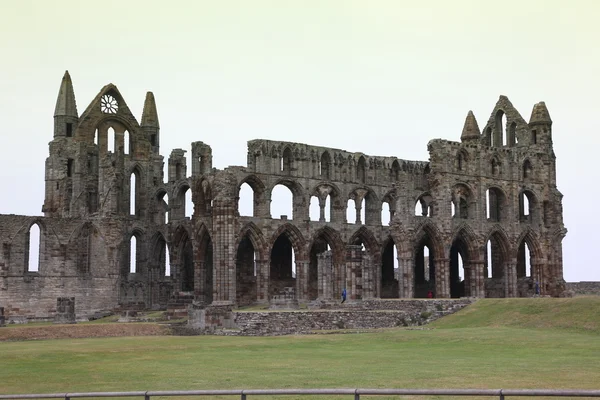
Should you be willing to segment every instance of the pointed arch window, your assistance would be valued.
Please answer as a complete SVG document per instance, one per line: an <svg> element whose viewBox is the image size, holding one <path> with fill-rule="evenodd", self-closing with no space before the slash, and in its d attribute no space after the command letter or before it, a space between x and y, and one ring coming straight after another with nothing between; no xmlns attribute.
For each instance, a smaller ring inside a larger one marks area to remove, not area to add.
<svg viewBox="0 0 600 400"><path fill-rule="evenodd" d="M26 236L26 243L25 264L28 272L39 272L40 268L40 263L42 239L40 227L38 223L33 223L30 228Z"/></svg>

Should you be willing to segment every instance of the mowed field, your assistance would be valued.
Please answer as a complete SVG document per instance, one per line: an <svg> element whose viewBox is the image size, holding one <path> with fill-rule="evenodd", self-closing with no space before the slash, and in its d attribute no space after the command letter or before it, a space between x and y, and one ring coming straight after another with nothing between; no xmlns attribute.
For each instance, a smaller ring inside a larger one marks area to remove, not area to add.
<svg viewBox="0 0 600 400"><path fill-rule="evenodd" d="M275 388L554 388L600 389L600 297L578 297L573 299L484 299L451 316L419 329L400 328L372 332L273 337L157 336L11 341L0 342L0 394L93 391L175 390ZM281 396L289 400L295 396ZM311 395L303 399L317 399Z"/></svg>

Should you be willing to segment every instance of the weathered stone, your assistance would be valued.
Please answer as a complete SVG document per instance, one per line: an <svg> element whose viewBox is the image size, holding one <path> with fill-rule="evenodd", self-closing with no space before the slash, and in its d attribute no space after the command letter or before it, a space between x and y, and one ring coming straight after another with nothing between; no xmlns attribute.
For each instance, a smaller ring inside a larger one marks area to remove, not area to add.
<svg viewBox="0 0 600 400"><path fill-rule="evenodd" d="M53 322L56 324L72 324L76 323L75 306L75 298L73 297L70 298L66 297L57 298L57 302L56 311Z"/></svg>
<svg viewBox="0 0 600 400"><path fill-rule="evenodd" d="M116 86L107 84L79 117L70 75L66 73L61 83L54 116L54 138L49 144L43 217L0 215L0 302L11 320L52 318L58 297L76 298L77 315L84 317L113 310L172 309L174 314L185 311L190 302L175 294L183 292L206 305L240 306L272 303L284 288L293 286L295 300L300 304L335 304L346 287L351 302L380 298L451 297L511 297L531 295L530 285L538 283L541 295L564 296L562 241L566 234L562 214L562 195L557 188L550 113L544 103L537 103L527 123L504 95L500 97L481 133L474 114L468 113L460 142L435 139L428 142L429 161L412 161L297 143L257 139L248 142L247 166L232 166L220 171L212 167L212 151L208 143L192 142L189 170L184 149L173 149L168 160L168 176L163 176L164 157L160 154L160 125L154 95L147 92L140 124L132 114ZM292 212L284 218L273 218L270 211L271 195L276 184L290 188L293 199ZM240 188L246 182L253 190L253 216L240 216L238 203ZM40 228L39 269L29 269L30 231L34 224ZM192 191L193 217L186 217L185 193ZM310 201L319 206L319 218L310 219ZM382 224L383 206L389 214L389 224ZM129 252L135 237L135 266ZM349 201L354 204L350 221L346 215ZM530 270L526 268L527 246L530 254ZM170 262L170 274L166 273L167 255Z"/></svg>

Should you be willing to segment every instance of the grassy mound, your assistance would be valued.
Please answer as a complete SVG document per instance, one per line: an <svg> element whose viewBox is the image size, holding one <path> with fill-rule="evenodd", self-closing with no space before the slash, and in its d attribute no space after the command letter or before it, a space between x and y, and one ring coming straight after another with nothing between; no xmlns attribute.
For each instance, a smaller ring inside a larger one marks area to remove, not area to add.
<svg viewBox="0 0 600 400"><path fill-rule="evenodd" d="M434 322L429 326L437 328L470 328L493 327L556 329L600 334L600 296L583 296L581 297L559 299L553 298L525 298L503 299L482 299L458 312Z"/></svg>

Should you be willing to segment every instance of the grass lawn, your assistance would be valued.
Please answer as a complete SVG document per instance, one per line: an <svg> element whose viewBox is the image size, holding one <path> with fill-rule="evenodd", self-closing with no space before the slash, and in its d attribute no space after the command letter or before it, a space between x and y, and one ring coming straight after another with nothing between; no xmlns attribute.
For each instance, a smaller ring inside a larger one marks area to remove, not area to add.
<svg viewBox="0 0 600 400"><path fill-rule="evenodd" d="M548 304L522 302L510 305L511 300L481 301L455 315L439 321L422 330L394 329L369 333L273 337L228 337L208 336L180 337L164 336L0 342L0 393L35 393L87 391L180 390L243 388L340 388L344 387L395 388L567 388L600 389L600 321L582 323L588 328L577 326L562 326L564 318L557 308L557 299L530 299L529 302L542 300ZM543 329L532 323L526 327L515 326L511 321L499 324L501 314L516 313L515 307L533 316L541 313L556 314L554 326L547 317L542 319L546 325ZM600 310L600 297L593 304ZM294 396L281 396L290 400ZM308 400L318 398L303 396Z"/></svg>

